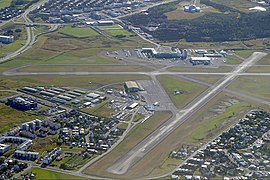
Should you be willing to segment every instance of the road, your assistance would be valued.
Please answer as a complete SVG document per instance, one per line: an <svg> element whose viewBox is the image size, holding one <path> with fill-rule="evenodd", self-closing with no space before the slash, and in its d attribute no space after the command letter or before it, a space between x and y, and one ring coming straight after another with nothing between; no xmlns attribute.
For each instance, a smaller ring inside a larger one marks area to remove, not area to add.
<svg viewBox="0 0 270 180"><path fill-rule="evenodd" d="M192 102L187 106L188 108L183 112L176 114L174 118L168 121L160 128L156 130L136 146L133 149L120 159L113 165L106 170L112 173L121 175L126 173L131 167L141 159L152 149L176 129L190 117L194 114L199 110L213 98L217 95L230 84L234 81L239 74L243 72L249 67L257 61L266 55L265 53L260 53L255 53L238 66L229 74L224 77L223 80L216 83L214 87L209 88L204 95L197 100Z"/></svg>
<svg viewBox="0 0 270 180"><path fill-rule="evenodd" d="M27 38L26 42L21 48L14 52L9 54L6 56L2 58L0 58L0 63L2 63L8 61L13 58L17 56L31 48L33 48L32 47L36 41L36 37L33 30L34 30L34 27L32 27L26 26L25 29L26 27ZM49 0L45 0L33 5L24 12L21 16L24 20L26 24L31 24L33 23L27 16L31 11L36 9L40 6L48 1Z"/></svg>

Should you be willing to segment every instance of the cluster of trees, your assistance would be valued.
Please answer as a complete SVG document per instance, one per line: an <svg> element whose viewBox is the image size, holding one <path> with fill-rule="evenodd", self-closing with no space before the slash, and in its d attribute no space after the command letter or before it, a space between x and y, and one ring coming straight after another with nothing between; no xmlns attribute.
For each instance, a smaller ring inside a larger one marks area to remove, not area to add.
<svg viewBox="0 0 270 180"><path fill-rule="evenodd" d="M155 7L149 10L148 14L138 14L125 18L126 21L130 22L136 26L140 27L146 32L152 35L156 38L162 41L177 41L181 39L185 39L191 42L209 42L213 41L218 42L225 41L246 40L258 38L263 38L270 37L270 11L264 12L244 13L228 7L218 4L212 2L208 0L201 0L201 2L214 7L224 13L207 13L203 16L192 20L168 20L164 13L174 10L176 4L172 3ZM150 32L143 26L149 24L159 24L159 27L156 31Z"/></svg>

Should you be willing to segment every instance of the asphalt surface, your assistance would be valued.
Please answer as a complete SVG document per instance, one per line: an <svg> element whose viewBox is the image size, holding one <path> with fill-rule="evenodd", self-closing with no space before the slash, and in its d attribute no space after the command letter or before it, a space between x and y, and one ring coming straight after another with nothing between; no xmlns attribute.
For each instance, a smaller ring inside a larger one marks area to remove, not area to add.
<svg viewBox="0 0 270 180"><path fill-rule="evenodd" d="M247 59L241 64L234 69L231 73L225 76L222 80L215 84L215 86L208 89L205 94L202 94L198 99L191 102L186 110L176 114L175 117L168 121L160 128L156 130L141 142L127 154L120 159L112 166L107 169L107 171L112 173L121 175L126 173L131 167L141 159L152 149L176 129L190 117L194 114L206 104L214 97L220 93L224 89L240 74L238 73L244 72L247 68L266 55L265 53L256 52Z"/></svg>

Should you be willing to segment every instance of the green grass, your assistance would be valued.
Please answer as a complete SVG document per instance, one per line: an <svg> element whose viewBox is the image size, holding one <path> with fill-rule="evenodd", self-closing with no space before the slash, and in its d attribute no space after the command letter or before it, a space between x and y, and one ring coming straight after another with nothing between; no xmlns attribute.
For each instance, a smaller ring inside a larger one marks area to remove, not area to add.
<svg viewBox="0 0 270 180"><path fill-rule="evenodd" d="M2 98L12 96L17 94L18 93L5 91L0 91L0 98Z"/></svg>
<svg viewBox="0 0 270 180"><path fill-rule="evenodd" d="M30 171L34 173L36 177L35 176L35 180L44 180L48 179L53 180L85 180L89 178L78 177L80 176L75 176L67 174L56 172L52 171L39 168L32 168Z"/></svg>
<svg viewBox="0 0 270 180"><path fill-rule="evenodd" d="M91 37L98 36L99 34L97 32L90 28L82 28L67 26L65 26L59 30L59 32L69 36L80 38Z"/></svg>
<svg viewBox="0 0 270 180"><path fill-rule="evenodd" d="M113 28L121 28L121 26L117 24L112 24L114 25L104 26L98 26L99 29L103 30Z"/></svg>
<svg viewBox="0 0 270 180"><path fill-rule="evenodd" d="M56 142L57 144L57 135L53 135L55 136L48 136L44 138L37 138L33 139L33 144L30 148L31 151L39 152L41 154L45 152L46 151L48 152L53 150L57 145Z"/></svg>
<svg viewBox="0 0 270 180"><path fill-rule="evenodd" d="M123 123L125 122L121 123L118 127L119 129L126 130L128 126L128 123Z"/></svg>
<svg viewBox="0 0 270 180"><path fill-rule="evenodd" d="M1 115L0 120L0 124L1 128L0 129L0 133L5 132L12 128L16 127L22 123L30 121L34 119L39 118L39 117L34 115L30 113L27 113L19 111L9 107L4 107L6 106L1 103L0 104L0 113Z"/></svg>
<svg viewBox="0 0 270 180"><path fill-rule="evenodd" d="M206 89L206 87L201 85L184 80L178 77L165 75L161 75L156 78L158 79L165 90L176 107L179 108L179 109L184 107L190 102L197 96L201 93ZM183 91L183 94L175 95L174 96L174 91Z"/></svg>
<svg viewBox="0 0 270 180"><path fill-rule="evenodd" d="M2 8L9 7L12 1L13 0L1 0L0 3L0 10Z"/></svg>
<svg viewBox="0 0 270 180"><path fill-rule="evenodd" d="M113 113L112 109L111 109L107 107L108 101L109 100L105 101L99 104L92 108L88 108L80 109L84 112L97 116L105 117L106 118L110 118L111 116L112 111Z"/></svg>
<svg viewBox="0 0 270 180"><path fill-rule="evenodd" d="M17 126L24 122L27 122L41 117L34 115L29 112L24 112L17 110L5 105L5 104L0 103L0 133L6 132L7 131L12 128Z"/></svg>
<svg viewBox="0 0 270 180"><path fill-rule="evenodd" d="M270 86L270 77L268 76L241 76L229 86L229 89L234 90L238 92L242 92L243 93L251 96L252 97L256 97L260 98L264 100L270 100L270 90L269 92Z"/></svg>
<svg viewBox="0 0 270 180"><path fill-rule="evenodd" d="M270 66L256 66L258 67L254 66L252 67L250 67L247 71L247 72L256 73L270 73Z"/></svg>
<svg viewBox="0 0 270 180"><path fill-rule="evenodd" d="M83 157L84 156L80 154L76 154L74 155L69 159L65 162L65 166L66 164L68 168L69 166L70 168L75 170L76 169L77 169L81 167L96 156L93 155L92 157L91 154L89 158Z"/></svg>
<svg viewBox="0 0 270 180"><path fill-rule="evenodd" d="M253 52L256 52L256 50L239 50L235 51L236 54L244 58L248 58L251 54L252 55Z"/></svg>
<svg viewBox="0 0 270 180"><path fill-rule="evenodd" d="M116 36L128 36L126 37L133 35L134 35L134 34L126 30L122 29L106 29L108 30L103 30L110 35L115 37Z"/></svg>
<svg viewBox="0 0 270 180"><path fill-rule="evenodd" d="M223 77L224 76L210 76L196 75L186 75L186 76L191 78L194 79L199 80L203 82L210 83L208 84L213 84Z"/></svg>
<svg viewBox="0 0 270 180"><path fill-rule="evenodd" d="M228 55L227 58L226 64L234 65L242 63L243 61L233 55Z"/></svg>
<svg viewBox="0 0 270 180"><path fill-rule="evenodd" d="M227 119L232 117L238 112L251 106L248 104L236 104L231 106L224 112L224 113L215 117L200 124L188 138L189 139L190 137L192 142L194 140L200 142L201 142L211 134L217 133L214 131L218 131L222 125L222 123L227 120Z"/></svg>
<svg viewBox="0 0 270 180"><path fill-rule="evenodd" d="M256 64L261 65L270 65L270 52L268 51L265 52L268 53L265 57L263 57L260 61L256 62Z"/></svg>

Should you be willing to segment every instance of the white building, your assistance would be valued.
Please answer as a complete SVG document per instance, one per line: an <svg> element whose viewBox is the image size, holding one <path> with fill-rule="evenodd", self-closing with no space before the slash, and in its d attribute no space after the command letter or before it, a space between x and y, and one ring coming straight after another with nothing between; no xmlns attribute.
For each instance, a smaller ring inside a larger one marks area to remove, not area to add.
<svg viewBox="0 0 270 180"><path fill-rule="evenodd" d="M10 145L0 144L0 154L2 154L9 150L10 149Z"/></svg>
<svg viewBox="0 0 270 180"><path fill-rule="evenodd" d="M202 11L201 10L201 8L196 6L197 5L191 4L193 5L185 6L184 5L184 10L185 12L194 13Z"/></svg>
<svg viewBox="0 0 270 180"><path fill-rule="evenodd" d="M0 35L0 42L4 43L8 43L6 44L14 42L15 38L14 40L14 36L8 36Z"/></svg>

